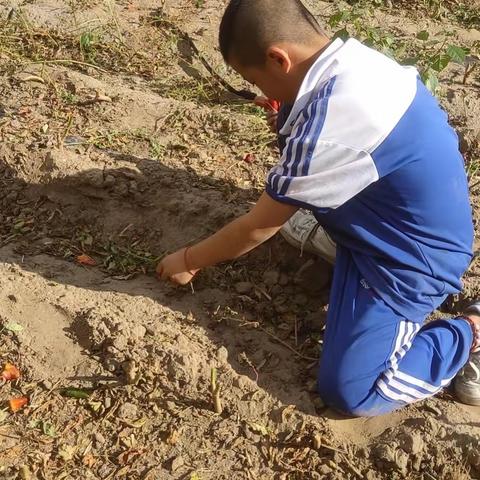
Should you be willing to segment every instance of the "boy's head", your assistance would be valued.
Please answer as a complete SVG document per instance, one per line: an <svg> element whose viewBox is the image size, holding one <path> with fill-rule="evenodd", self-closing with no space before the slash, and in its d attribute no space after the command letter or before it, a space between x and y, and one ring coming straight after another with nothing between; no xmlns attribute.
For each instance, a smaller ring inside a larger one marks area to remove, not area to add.
<svg viewBox="0 0 480 480"><path fill-rule="evenodd" d="M315 19L300 0L231 0L224 14L220 27L219 40L221 52L226 62L251 83L257 85L268 97L283 101L293 101L306 72L315 59L315 54L329 42Z"/></svg>

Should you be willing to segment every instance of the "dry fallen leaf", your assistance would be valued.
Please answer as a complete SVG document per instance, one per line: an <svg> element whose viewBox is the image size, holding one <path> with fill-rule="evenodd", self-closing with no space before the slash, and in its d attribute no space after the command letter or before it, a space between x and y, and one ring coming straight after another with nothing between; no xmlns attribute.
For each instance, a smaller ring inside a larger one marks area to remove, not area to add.
<svg viewBox="0 0 480 480"><path fill-rule="evenodd" d="M17 397L19 398L14 398L9 400L9 403L10 409L13 413L17 412L22 409L22 408L28 404L28 398L26 397Z"/></svg>
<svg viewBox="0 0 480 480"><path fill-rule="evenodd" d="M93 258L88 255L84 254L80 254L82 255L78 255L76 258L77 263L84 265L91 266L95 266L98 264L97 263Z"/></svg>
<svg viewBox="0 0 480 480"><path fill-rule="evenodd" d="M0 378L4 380L5 381L11 381L16 380L21 377L20 376L20 372L13 364L7 363L6 363L3 371L0 375Z"/></svg>

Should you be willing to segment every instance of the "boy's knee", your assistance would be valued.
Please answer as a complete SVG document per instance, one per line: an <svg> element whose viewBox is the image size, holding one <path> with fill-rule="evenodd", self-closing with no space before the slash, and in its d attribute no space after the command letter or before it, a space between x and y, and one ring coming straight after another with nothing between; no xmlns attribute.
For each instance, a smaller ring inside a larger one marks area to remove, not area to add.
<svg viewBox="0 0 480 480"><path fill-rule="evenodd" d="M331 408L347 416L360 417L372 417L388 413L400 407L400 405L386 400L376 391L374 384L362 385L361 382L344 379L337 375L320 375L318 379L317 388L320 395L325 404Z"/></svg>
<svg viewBox="0 0 480 480"><path fill-rule="evenodd" d="M356 406L362 399L357 399L354 393L338 375L320 375L318 379L317 386L318 391L322 399L328 407L347 415L356 416Z"/></svg>

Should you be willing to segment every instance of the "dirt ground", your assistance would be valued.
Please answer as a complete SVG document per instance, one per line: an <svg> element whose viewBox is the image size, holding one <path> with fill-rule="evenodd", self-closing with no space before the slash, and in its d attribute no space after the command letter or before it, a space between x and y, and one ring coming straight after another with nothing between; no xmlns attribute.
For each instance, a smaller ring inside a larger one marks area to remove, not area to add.
<svg viewBox="0 0 480 480"><path fill-rule="evenodd" d="M325 407L315 392L315 376L322 338L331 270L325 263L297 252L278 237L241 260L203 271L188 288L158 283L152 270L161 256L205 236L248 209L260 194L268 168L276 162L277 149L260 111L222 90L203 66L178 28L188 33L213 67L238 87L242 83L224 67L216 47L216 32L225 1L81 0L0 0L0 363L11 362L21 370L21 379L0 385L0 479L138 479L153 480L280 479L414 479L431 480L480 478L480 409L455 403L449 391L389 415L371 419L345 419ZM396 40L417 46L417 32L424 31L477 52L480 44L480 7L478 2L431 2L369 2L365 24L388 31ZM438 95L459 133L470 182L476 225L480 206L480 67L473 70L463 85L465 66L453 63L441 73ZM465 290L446 304L443 315L454 315L465 302L480 295L480 265L476 257L465 277ZM347 3L311 1L310 5L329 32L328 19L341 9L361 8ZM27 395L30 404L16 414L9 413L7 399ZM89 398L66 397L64 388L80 388ZM89 255L97 265L87 267L76 260L81 253Z"/></svg>

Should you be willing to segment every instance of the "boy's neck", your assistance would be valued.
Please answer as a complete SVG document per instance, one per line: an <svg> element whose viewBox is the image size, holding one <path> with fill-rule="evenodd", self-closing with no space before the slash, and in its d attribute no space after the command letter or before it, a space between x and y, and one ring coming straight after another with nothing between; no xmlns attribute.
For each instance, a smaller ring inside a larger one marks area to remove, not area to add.
<svg viewBox="0 0 480 480"><path fill-rule="evenodd" d="M301 87L308 72L318 59L331 43L331 40L327 37L319 36L318 41L307 46L305 45L295 45L291 53L294 65L292 72L289 89L291 93L289 93L289 103L293 104L297 97Z"/></svg>

